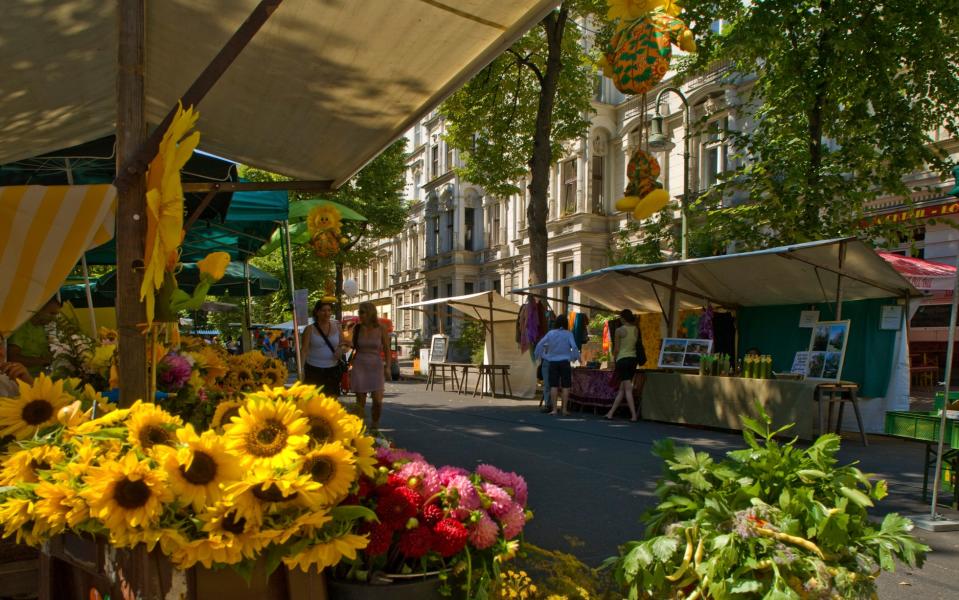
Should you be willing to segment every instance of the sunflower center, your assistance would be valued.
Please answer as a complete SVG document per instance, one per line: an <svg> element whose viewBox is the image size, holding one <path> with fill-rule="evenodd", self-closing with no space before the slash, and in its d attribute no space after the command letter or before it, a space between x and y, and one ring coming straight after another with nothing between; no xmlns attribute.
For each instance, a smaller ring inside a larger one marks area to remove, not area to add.
<svg viewBox="0 0 959 600"><path fill-rule="evenodd" d="M223 530L238 536L243 533L245 529L246 519L243 517L238 517L235 511L231 511L224 516L221 523L221 526Z"/></svg>
<svg viewBox="0 0 959 600"><path fill-rule="evenodd" d="M182 476L190 483L196 485L205 485L211 482L215 479L217 472L217 464L213 457L202 451L195 451L190 467L186 470L183 465L179 466Z"/></svg>
<svg viewBox="0 0 959 600"><path fill-rule="evenodd" d="M308 460L304 466L304 470L309 472L314 481L324 484L328 483L333 477L335 470L335 465L332 460L324 456L320 456Z"/></svg>
<svg viewBox="0 0 959 600"><path fill-rule="evenodd" d="M140 480L133 480L125 477L116 483L114 494L114 499L119 506L125 509L131 510L145 506L151 495L150 489L144 481Z"/></svg>
<svg viewBox="0 0 959 600"><path fill-rule="evenodd" d="M235 406L225 411L222 417L221 421L221 425L229 424L233 420L231 419L239 414L239 406Z"/></svg>
<svg viewBox="0 0 959 600"><path fill-rule="evenodd" d="M172 441L172 437L168 431L157 425L147 425L140 430L139 437L139 442L144 449L149 449L156 445L165 445Z"/></svg>
<svg viewBox="0 0 959 600"><path fill-rule="evenodd" d="M48 401L44 399L34 399L24 405L21 412L21 417L23 421L32 426L40 425L51 419L54 412L52 404Z"/></svg>
<svg viewBox="0 0 959 600"><path fill-rule="evenodd" d="M250 453L256 456L263 457L267 457L275 455L282 451L285 446L288 435L287 430L283 423L275 419L267 419L251 432L247 440L247 446Z"/></svg>
<svg viewBox="0 0 959 600"><path fill-rule="evenodd" d="M328 421L322 417L312 417L309 422L310 426L309 436L315 441L320 444L325 443L333 437L333 429Z"/></svg>
<svg viewBox="0 0 959 600"><path fill-rule="evenodd" d="M50 463L45 460L31 459L29 467L35 472L45 470L49 470L51 467Z"/></svg>
<svg viewBox="0 0 959 600"><path fill-rule="evenodd" d="M261 486L257 486L253 488L252 493L256 498L266 502L279 502L290 501L297 497L298 492L294 492L288 496L284 496L282 492L276 484L271 484L265 488Z"/></svg>

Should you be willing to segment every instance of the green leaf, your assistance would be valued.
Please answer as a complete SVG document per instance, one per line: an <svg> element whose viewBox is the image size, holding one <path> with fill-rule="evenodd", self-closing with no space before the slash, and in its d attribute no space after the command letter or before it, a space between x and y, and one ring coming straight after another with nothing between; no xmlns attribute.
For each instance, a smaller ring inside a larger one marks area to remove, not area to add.
<svg viewBox="0 0 959 600"><path fill-rule="evenodd" d="M864 508L874 506L874 504L868 496L860 491L855 489L843 486L839 490L841 494L857 505Z"/></svg>
<svg viewBox="0 0 959 600"><path fill-rule="evenodd" d="M676 552L679 547L679 542L676 538L665 536L660 536L652 540L650 546L652 553L659 561L664 563L668 562Z"/></svg>
<svg viewBox="0 0 959 600"><path fill-rule="evenodd" d="M336 520L345 521L363 519L369 521L377 521L378 519L375 512L366 507L358 505L341 505L332 509L330 512L331 517Z"/></svg>
<svg viewBox="0 0 959 600"><path fill-rule="evenodd" d="M759 581L753 580L736 580L728 591L732 594L750 594L758 592L762 589L762 585Z"/></svg>
<svg viewBox="0 0 959 600"><path fill-rule="evenodd" d="M888 491L887 482L884 480L879 480L875 482L872 492L872 496L876 501L880 501L888 495Z"/></svg>

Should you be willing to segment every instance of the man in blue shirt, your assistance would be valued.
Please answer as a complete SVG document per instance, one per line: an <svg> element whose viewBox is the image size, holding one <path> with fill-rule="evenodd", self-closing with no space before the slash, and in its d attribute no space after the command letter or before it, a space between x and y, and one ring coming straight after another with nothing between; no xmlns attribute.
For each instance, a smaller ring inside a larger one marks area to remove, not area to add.
<svg viewBox="0 0 959 600"><path fill-rule="evenodd" d="M559 315L554 322L554 327L536 346L533 357L548 361L550 393L552 408L551 414L556 415L558 410L557 396L561 388L563 414L568 416L568 407L569 393L571 386L572 374L570 362L580 358L580 353L574 337L568 328L568 320L566 315Z"/></svg>

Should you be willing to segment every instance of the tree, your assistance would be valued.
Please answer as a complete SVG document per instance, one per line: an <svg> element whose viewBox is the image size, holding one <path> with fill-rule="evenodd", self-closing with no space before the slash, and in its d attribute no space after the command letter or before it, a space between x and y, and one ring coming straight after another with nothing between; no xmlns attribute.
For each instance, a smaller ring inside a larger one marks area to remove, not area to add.
<svg viewBox="0 0 959 600"><path fill-rule="evenodd" d="M498 197L519 192L516 182L529 172L530 200L526 213L529 226L532 283L546 282L547 229L549 176L551 166L562 153L562 144L583 136L588 130L595 70L583 43L583 33L576 20L587 15L604 13L605 3L598 0L564 0L556 10L550 12L541 22L446 101L440 110L449 121L445 140L460 151L464 164L457 174Z"/></svg>
<svg viewBox="0 0 959 600"><path fill-rule="evenodd" d="M762 3L737 0L686 0L684 16L691 21L701 50L687 64L686 74L704 71L719 61L731 61L735 73L756 75L751 89L734 110L739 112L738 122L750 122L753 127L729 132L739 166L699 199L691 217L696 226L721 242L736 241L744 249L855 234L862 229L865 202L880 195L910 196L903 177L919 169L947 170L948 157L929 135L941 127L956 136L959 113L959 13L953 0L933 0L919 4L911 0L770 0ZM876 226L865 233L875 237L889 236L890 230ZM719 20L725 24L720 34L709 26ZM747 194L749 202L734 201Z"/></svg>

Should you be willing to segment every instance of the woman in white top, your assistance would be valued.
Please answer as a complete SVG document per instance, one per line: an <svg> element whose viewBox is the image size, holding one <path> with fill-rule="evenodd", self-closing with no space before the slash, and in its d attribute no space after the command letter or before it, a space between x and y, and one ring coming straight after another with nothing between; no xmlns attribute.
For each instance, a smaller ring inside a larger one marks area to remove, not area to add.
<svg viewBox="0 0 959 600"><path fill-rule="evenodd" d="M340 393L340 384L342 373L340 366L340 361L346 347L343 343L340 329L337 323L331 319L333 311L332 303L319 300L314 307L313 312L314 323L305 329L302 336L301 348L304 359L304 382L318 386L329 396L338 397Z"/></svg>

